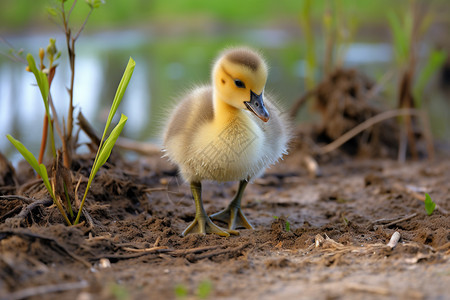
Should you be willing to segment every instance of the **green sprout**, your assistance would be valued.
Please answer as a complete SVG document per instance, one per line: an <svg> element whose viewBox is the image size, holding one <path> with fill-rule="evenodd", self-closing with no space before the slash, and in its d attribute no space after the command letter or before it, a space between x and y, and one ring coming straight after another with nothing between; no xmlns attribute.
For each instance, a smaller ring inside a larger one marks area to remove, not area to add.
<svg viewBox="0 0 450 300"><path fill-rule="evenodd" d="M37 82L38 87L39 87L44 104L45 108L45 112L47 117L48 123L49 133L51 141L51 145L53 157L56 157L56 151L54 137L53 132L53 128L51 119L48 99L49 93L49 81L47 75L42 71L37 69L35 61L32 55L28 53L27 58L28 63L28 67L35 77Z"/></svg>
<svg viewBox="0 0 450 300"><path fill-rule="evenodd" d="M207 280L202 280L204 281L200 282L197 288L197 295L199 299L207 299L210 295L213 289L213 286L211 281Z"/></svg>
<svg viewBox="0 0 450 300"><path fill-rule="evenodd" d="M113 283L109 285L109 289L110 293L111 294L115 297L112 299L121 300L125 300L130 299L130 297L128 289L122 285L115 283Z"/></svg>
<svg viewBox="0 0 450 300"><path fill-rule="evenodd" d="M116 92L108 117L96 156L91 171L86 189L74 224L78 224L86 198L89 189L96 174L102 165L106 162L110 155L113 147L123 128L127 120L126 116L122 114L119 122L104 143L105 137L113 118L122 99L132 75L135 67L135 61L130 57L129 61L123 75Z"/></svg>
<svg viewBox="0 0 450 300"><path fill-rule="evenodd" d="M349 221L344 215L344 214L341 215L342 221L345 227L346 226L347 227L349 223Z"/></svg>
<svg viewBox="0 0 450 300"><path fill-rule="evenodd" d="M394 51L396 60L399 65L406 64L409 58L410 54L411 36L413 28L413 17L411 13L402 14L403 19L397 14L389 10L388 15L388 20L392 31Z"/></svg>
<svg viewBox="0 0 450 300"><path fill-rule="evenodd" d="M290 230L290 224L286 219L285 224L285 229L288 233Z"/></svg>
<svg viewBox="0 0 450 300"><path fill-rule="evenodd" d="M429 55L425 65L421 71L414 87L413 93L417 102L417 106L421 108L422 103L421 99L423 98L425 87L428 82L433 75L442 67L445 62L447 58L447 54L445 50L439 50L433 49Z"/></svg>
<svg viewBox="0 0 450 300"><path fill-rule="evenodd" d="M182 299L187 297L188 295L188 290L186 286L182 284L177 284L174 289L176 299Z"/></svg>
<svg viewBox="0 0 450 300"><path fill-rule="evenodd" d="M312 89L316 84L316 69L317 65L316 50L316 46L313 29L312 16L312 8L313 0L304 0L302 6L299 20L306 42L306 68L305 85L307 89Z"/></svg>
<svg viewBox="0 0 450 300"><path fill-rule="evenodd" d="M290 231L290 222L286 220L285 223L285 231L288 232ZM276 220L277 220L281 219L277 216L274 216L272 217Z"/></svg>
<svg viewBox="0 0 450 300"><path fill-rule="evenodd" d="M432 200L428 193L425 194L426 197L424 202L425 204L425 209L428 215L431 215L435 209L436 205L436 203L432 201Z"/></svg>

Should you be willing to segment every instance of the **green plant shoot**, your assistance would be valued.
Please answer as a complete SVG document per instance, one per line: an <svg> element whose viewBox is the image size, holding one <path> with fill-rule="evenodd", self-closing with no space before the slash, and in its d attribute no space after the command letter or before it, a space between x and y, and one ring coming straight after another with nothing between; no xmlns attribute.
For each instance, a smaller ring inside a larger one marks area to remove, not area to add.
<svg viewBox="0 0 450 300"><path fill-rule="evenodd" d="M31 152L19 141L15 139L10 135L8 133L7 138L21 154L34 170L39 174L42 179L47 190L52 198L54 203L57 207L69 226L72 225L70 221L65 213L63 208L59 202L56 198L50 183L45 165L39 164L37 160Z"/></svg>
<svg viewBox="0 0 450 300"><path fill-rule="evenodd" d="M417 80L417 83L414 88L414 95L416 100L421 100L426 85L433 74L445 63L447 56L446 50L433 50L430 54L424 67L422 71L421 71ZM421 107L421 101L415 104L419 107Z"/></svg>
<svg viewBox="0 0 450 300"><path fill-rule="evenodd" d="M285 224L285 228L286 232L289 232L290 230L290 222L286 221Z"/></svg>
<svg viewBox="0 0 450 300"><path fill-rule="evenodd" d="M130 294L128 289L124 286L116 283L113 283L109 285L109 289L110 293L114 296L113 299L120 300L125 300L130 299Z"/></svg>
<svg viewBox="0 0 450 300"><path fill-rule="evenodd" d="M197 295L199 299L207 299L210 295L213 289L213 287L212 282L208 280L203 280L205 281L200 282L197 289Z"/></svg>
<svg viewBox="0 0 450 300"><path fill-rule="evenodd" d="M113 147L123 128L127 120L126 116L122 114L119 122L113 130L104 144L103 142L113 118L122 99L132 75L135 67L135 62L131 57L130 59L117 89L108 117L100 143L88 181L88 183L74 224L78 224L87 194L89 189L96 174L102 165L106 162L110 155Z"/></svg>
<svg viewBox="0 0 450 300"><path fill-rule="evenodd" d="M74 225L78 224L87 194L88 191L96 174L102 165L106 162L110 155L113 147L123 128L127 120L126 116L122 114L119 122L113 130L108 138L102 147L98 150L94 164L89 177L87 186L82 200L80 206Z"/></svg>
<svg viewBox="0 0 450 300"><path fill-rule="evenodd" d="M316 79L315 72L317 64L316 54L316 46L315 42L311 16L312 14L312 0L304 0L302 6L299 21L301 25L303 34L305 35L306 45L306 71L305 84L308 89L312 89L316 84Z"/></svg>
<svg viewBox="0 0 450 300"><path fill-rule="evenodd" d="M399 16L394 13L390 11L388 14L388 18L390 26L392 31L393 39L393 43L397 62L399 65L403 65L409 57L412 27L413 27L413 18L410 12L405 15L402 21Z"/></svg>
<svg viewBox="0 0 450 300"><path fill-rule="evenodd" d="M51 146L53 157L56 157L56 151L52 124L49 107L48 97L49 93L49 84L47 76L45 73L37 69L35 61L32 55L28 54L27 56L28 66L30 70L34 75L36 79L38 87L39 87L44 103L46 115L47 115L49 132L51 142Z"/></svg>
<svg viewBox="0 0 450 300"><path fill-rule="evenodd" d="M435 209L436 205L436 203L434 203L428 193L425 194L426 198L424 202L425 204L425 209L428 215L431 215Z"/></svg>
<svg viewBox="0 0 450 300"><path fill-rule="evenodd" d="M177 284L174 289L176 299L183 299L187 297L188 295L188 290L186 286L182 284Z"/></svg>
<svg viewBox="0 0 450 300"><path fill-rule="evenodd" d="M286 220L285 223L285 229L288 233L290 230L290 222ZM276 220L277 220L281 219L277 216L274 216L272 217Z"/></svg>

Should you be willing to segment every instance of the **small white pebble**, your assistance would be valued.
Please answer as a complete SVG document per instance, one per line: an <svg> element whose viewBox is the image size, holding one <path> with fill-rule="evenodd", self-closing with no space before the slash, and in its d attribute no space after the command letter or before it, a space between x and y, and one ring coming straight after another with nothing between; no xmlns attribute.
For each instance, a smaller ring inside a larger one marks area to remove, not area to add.
<svg viewBox="0 0 450 300"><path fill-rule="evenodd" d="M101 258L99 262L99 267L102 269L110 268L111 267L111 263L110 263L109 259L105 258Z"/></svg>
<svg viewBox="0 0 450 300"><path fill-rule="evenodd" d="M76 298L76 300L92 300L93 298L92 294L85 292L81 292Z"/></svg>

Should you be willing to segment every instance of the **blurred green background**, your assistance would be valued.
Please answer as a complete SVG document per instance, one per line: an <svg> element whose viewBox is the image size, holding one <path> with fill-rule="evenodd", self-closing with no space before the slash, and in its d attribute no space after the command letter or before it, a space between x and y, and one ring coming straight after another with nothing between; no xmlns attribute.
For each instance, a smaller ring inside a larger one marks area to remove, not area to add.
<svg viewBox="0 0 450 300"><path fill-rule="evenodd" d="M261 50L270 65L270 72L267 90L278 96L287 108L308 89L305 85L309 75L317 83L323 76L327 38L330 32L329 23L337 33L335 56L341 59L343 66L359 68L376 82L389 70L403 68L395 60L388 14L392 13L402 17L407 13L412 1L390 1L386 0L368 1L332 0L297 1L277 0L220 1L194 0L156 0L150 1L129 0L125 1L108 1L92 13L76 45L77 55L74 102L100 132L129 56L136 60L137 65L125 97L119 110L130 118L122 134L133 139L157 141L164 115L178 96L196 84L209 82L211 64L218 52L225 47L244 44ZM64 37L60 20L49 16L48 7L58 8L60 1L1 0L0 5L0 36L10 44L0 43L0 51L7 55L12 47L37 56L39 47L45 48L52 36L62 54L51 91L61 118L67 112L68 98L65 88L69 83L70 75ZM11 157L14 151L4 136L9 132L26 144L34 154L38 152L44 109L33 76L24 70L24 65L0 55L0 151ZM415 1L427 7L430 17L428 28L419 45L418 71L425 64L429 52L436 48L450 50L450 6L447 0ZM424 102L431 115L434 135L439 138L450 139L450 114L448 94L440 83L440 69L426 85L427 97ZM78 1L70 20L73 31L79 29L89 9L85 1ZM386 108L395 108L398 89L398 77L394 77L385 88L384 95ZM303 109L298 119L304 122L317 117L307 109ZM313 76L306 71L311 54L314 60ZM65 5L70 8L72 0Z"/></svg>

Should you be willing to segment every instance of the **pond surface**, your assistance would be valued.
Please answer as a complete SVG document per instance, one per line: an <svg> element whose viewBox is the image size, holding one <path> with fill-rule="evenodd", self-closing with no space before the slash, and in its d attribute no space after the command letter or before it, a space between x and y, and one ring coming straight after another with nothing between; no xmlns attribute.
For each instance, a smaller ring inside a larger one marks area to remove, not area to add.
<svg viewBox="0 0 450 300"><path fill-rule="evenodd" d="M211 64L219 51L227 46L245 44L262 50L270 66L270 73L266 90L278 96L288 106L305 92L304 83L305 63L302 59L305 47L297 33L289 33L279 30L249 30L236 37L216 36L201 37L195 36L165 37L156 37L143 31L124 31L81 36L76 45L76 69L74 103L76 107L76 115L80 110L101 135L101 133L118 84L130 56L136 61L136 68L118 113L123 113L129 117L122 135L134 139L158 143L161 124L166 112L183 92L195 85L209 82ZM0 151L16 162L20 157L4 136L9 133L20 140L37 156L39 149L44 111L43 103L33 75L25 71L25 65L0 56ZM64 37L60 34L41 34L43 35L5 37L17 49L23 48L25 53L31 52L37 58L38 47L47 47L49 37L56 37L58 49L62 54L51 91L59 117L67 119L68 99L66 88L69 84L70 72L66 52ZM345 55L345 65L361 69L374 79L379 78L391 68L392 50L389 44L372 44L356 43L349 46ZM448 121L450 117L448 113L448 106L442 110L442 104L431 105L433 128L438 137L449 137ZM302 120L310 120L314 117L305 108L298 118ZM1 45L2 52L8 51L5 45ZM80 141L88 141L81 133ZM386 104L392 107L396 101ZM393 90L395 85L386 88Z"/></svg>

